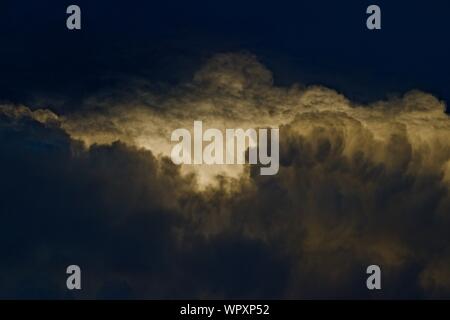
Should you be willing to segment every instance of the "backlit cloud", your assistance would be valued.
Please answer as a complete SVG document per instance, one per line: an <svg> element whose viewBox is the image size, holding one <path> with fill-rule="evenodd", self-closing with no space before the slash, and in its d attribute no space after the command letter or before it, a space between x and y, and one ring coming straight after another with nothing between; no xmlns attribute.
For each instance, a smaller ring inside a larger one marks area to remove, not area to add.
<svg viewBox="0 0 450 320"><path fill-rule="evenodd" d="M220 54L215 56L187 82L161 93L153 92L144 83L123 92L106 92L85 101L79 110L61 116L46 110L4 105L0 107L2 150L1 163L3 182L5 222L2 226L2 251L19 246L20 257L12 255L3 268L17 269L15 278L2 274L11 291L31 275L22 266L32 261L39 270L57 269L67 261L78 260L91 274L91 284L83 294L91 297L114 293L120 297L266 297L297 298L326 297L371 297L365 288L365 268L371 264L379 264L383 271L383 297L450 296L449 236L450 218L450 120L445 111L445 103L432 95L418 90L407 92L403 96L366 105L354 103L335 90L319 86L275 86L269 70L250 54ZM202 120L207 126L220 129L280 127L280 169L276 176L259 176L256 166L176 166L169 160L171 131L178 128L192 128L193 120ZM35 283L32 288L50 296L60 294L54 278L50 283ZM28 296L31 289L14 293Z"/></svg>

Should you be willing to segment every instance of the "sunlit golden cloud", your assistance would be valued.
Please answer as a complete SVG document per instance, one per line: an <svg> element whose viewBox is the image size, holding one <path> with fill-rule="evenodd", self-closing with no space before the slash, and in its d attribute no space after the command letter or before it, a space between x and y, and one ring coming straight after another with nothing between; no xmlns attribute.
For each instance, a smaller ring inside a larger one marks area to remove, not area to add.
<svg viewBox="0 0 450 320"><path fill-rule="evenodd" d="M450 145L448 137L450 122L445 112L445 104L429 94L418 91L407 92L403 97L373 103L369 105L357 105L334 90L319 86L303 87L296 85L287 88L274 86L271 72L257 61L256 57L246 54L218 54L194 75L192 82L180 85L163 95L150 92L136 92L149 100L146 105L136 103L141 97L126 103L92 97L89 103L95 106L95 111L88 110L59 117L48 110L38 110L33 112L35 118L41 121L59 119L62 127L75 139L80 139L88 145L110 143L119 140L128 144L150 150L154 153L169 156L173 144L170 140L171 132L178 128L192 128L193 121L202 120L208 127L221 129L230 128L288 127L299 135L310 135L312 131L322 128L330 134L335 130L345 130L344 154L351 158L356 152L363 152L376 162L385 164L388 168L397 165L411 152L411 160L407 163L411 172L429 170L436 172L440 170L445 177L444 181L448 181L448 164ZM215 175L222 174L237 177L244 172L242 166L208 166L202 165L183 169L198 174L202 184L213 183ZM393 150L388 147L393 139L406 139L412 150ZM364 128L367 139L359 139ZM20 112L30 112L23 106Z"/></svg>

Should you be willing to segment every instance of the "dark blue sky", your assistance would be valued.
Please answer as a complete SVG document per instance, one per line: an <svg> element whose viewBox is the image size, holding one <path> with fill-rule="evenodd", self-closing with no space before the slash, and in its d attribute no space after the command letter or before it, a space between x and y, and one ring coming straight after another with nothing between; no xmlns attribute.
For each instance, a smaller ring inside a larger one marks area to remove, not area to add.
<svg viewBox="0 0 450 320"><path fill-rule="evenodd" d="M289 2L237 1L172 1L168 3L152 1L57 1L43 0L37 1L7 0L0 3L0 101L34 104L46 97L59 98L71 102L61 106L56 101L52 107L61 112L76 106L76 102L106 87L118 85L137 77L164 84L173 84L189 79L198 66L215 53L244 50L255 54L273 72L276 84L287 85L296 82L307 84L322 84L330 86L359 101L366 102L416 88L431 92L446 101L450 101L450 45L448 40L450 5L446 0L422 1L293 1ZM65 26L66 6L77 3L82 8L82 31L68 31ZM368 31L365 26L367 5L377 3L382 8L382 31Z"/></svg>

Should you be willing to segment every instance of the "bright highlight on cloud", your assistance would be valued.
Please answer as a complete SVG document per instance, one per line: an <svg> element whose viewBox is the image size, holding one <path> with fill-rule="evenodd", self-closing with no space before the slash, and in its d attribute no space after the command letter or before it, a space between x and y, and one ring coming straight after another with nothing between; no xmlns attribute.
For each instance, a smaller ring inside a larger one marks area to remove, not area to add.
<svg viewBox="0 0 450 320"><path fill-rule="evenodd" d="M145 82L126 92L106 92L87 101L79 111L59 116L48 110L31 111L28 107L0 106L0 115L8 125L2 124L3 132L23 131L42 143L54 136L65 137L57 140L69 149L63 164L58 157L50 157L53 167L63 170L66 183L87 185L92 180L98 187L92 199L93 215L104 212L97 218L112 227L105 231L110 238L119 235L123 238L140 226L133 219L141 218L144 226L152 225L156 214L163 227L161 234L139 233L130 243L148 243L153 248L162 238L170 249L159 258L172 269L158 268L142 272L153 279L160 277L167 287L156 287L148 282L137 286L142 279L129 269L109 271L120 273L128 289L147 296L176 296L171 278L185 272L198 286L185 284L182 294L189 296L231 297L236 289L231 282L228 288L221 279L200 275L200 266L191 260L198 257L208 266L214 266L223 257L213 252L217 247L231 260L234 248L241 247L240 257L253 253L260 266L246 260L250 269L259 268L263 277L273 276L276 280L260 287L249 280L242 292L248 296L304 297L359 296L366 294L360 287L360 270L373 263L381 265L386 275L386 295L401 297L401 288L408 284L412 296L448 296L450 292L450 216L450 118L445 112L445 103L430 94L415 90L400 97L365 105L354 103L334 90L320 86L304 86L279 87L274 85L271 72L250 54L220 54L215 56L195 74L192 81L172 88L163 94L146 90ZM170 140L172 131L178 128L190 128L196 119L214 128L280 128L280 167L277 175L268 177L256 173L256 166L243 165L187 166L177 167L168 160L173 144ZM135 191L117 197L117 192L123 188ZM66 202L73 203L78 196L72 194ZM66 172L66 163L70 164L73 172ZM89 224L92 218L83 216L82 220ZM239 272L232 268L221 272ZM70 218L80 222L75 215Z"/></svg>
<svg viewBox="0 0 450 320"><path fill-rule="evenodd" d="M192 82L174 88L164 95L142 91L136 87L133 98L126 102L95 98L88 102L95 111L88 109L82 113L71 114L61 118L61 127L75 139L80 139L88 145L110 143L119 140L128 144L150 150L155 154L169 156L173 144L170 140L171 132L178 128L191 128L194 120L201 120L211 128L252 128L285 126L300 135L308 134L316 128L326 128L330 130L351 130L346 134L344 154L351 157L354 152L363 152L377 162L390 166L406 156L385 149L393 139L405 139L410 143L412 162L411 166L423 171L438 164L444 173L448 170L442 159L448 159L447 135L449 128L449 120L445 112L445 104L431 95L417 91L408 92L401 98L378 102L368 106L362 106L353 103L334 90L318 86L303 88L296 85L289 88L273 86L272 74L251 55L231 54L221 54L214 57L200 70L195 74ZM202 183L212 183L216 174L223 174L237 177L244 169L234 166L198 166L194 168ZM365 128L368 141L358 141L357 136ZM430 151L424 160L423 155L424 148Z"/></svg>

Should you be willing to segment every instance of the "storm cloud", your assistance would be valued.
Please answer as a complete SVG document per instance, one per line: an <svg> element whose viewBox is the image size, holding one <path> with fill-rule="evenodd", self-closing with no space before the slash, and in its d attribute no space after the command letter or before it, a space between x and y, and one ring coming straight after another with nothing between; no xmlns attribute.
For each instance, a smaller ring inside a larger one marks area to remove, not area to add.
<svg viewBox="0 0 450 320"><path fill-rule="evenodd" d="M104 91L87 99L74 111L59 115L51 110L11 105L0 105L1 172L1 202L0 249L2 253L0 296L5 297L228 298L394 298L450 297L449 215L450 211L450 120L445 112L446 104L432 95L418 90L363 106L330 88L297 84L288 87L274 86L272 73L250 53L214 55L189 81L160 92L144 81L136 81L128 87ZM280 127L280 169L276 176L260 176L256 166L208 167L175 166L170 159L170 132L179 127L190 128L194 120L201 120L213 128L243 128ZM83 292L69 295L65 289L65 266L78 263L83 271ZM366 266L380 264L383 274L383 291L371 294L365 287Z"/></svg>

